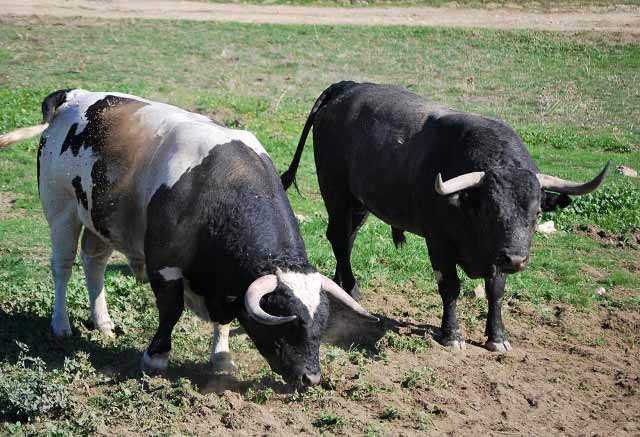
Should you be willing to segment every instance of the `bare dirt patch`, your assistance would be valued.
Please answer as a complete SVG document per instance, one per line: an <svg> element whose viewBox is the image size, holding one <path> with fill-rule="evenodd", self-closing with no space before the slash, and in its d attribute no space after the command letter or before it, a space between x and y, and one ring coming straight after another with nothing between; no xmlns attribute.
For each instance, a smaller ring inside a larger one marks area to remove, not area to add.
<svg viewBox="0 0 640 437"><path fill-rule="evenodd" d="M12 193L4 192L0 192L0 220L2 220L24 216L27 216L15 208L16 201L19 197Z"/></svg>
<svg viewBox="0 0 640 437"><path fill-rule="evenodd" d="M572 11L531 12L514 9L473 9L442 7L437 8L431 7L382 7L358 9L356 14L353 10L341 8L275 5L219 4L189 1L135 0L131 1L117 0L102 2L83 0L69 0L62 3L49 0L25 0L20 2L0 0L0 15L12 16L82 17L112 19L134 18L159 19L180 19L229 22L287 24L321 24L434 26L503 29L549 30L567 32L593 31L600 32L622 32L626 35L640 35L640 8L632 6L621 6L613 8L589 8Z"/></svg>
<svg viewBox="0 0 640 437"><path fill-rule="evenodd" d="M576 225L574 228L574 232L580 235L584 235L602 242L620 247L629 247L635 249L640 249L640 231L627 234L620 234L601 229L593 225Z"/></svg>
<svg viewBox="0 0 640 437"><path fill-rule="evenodd" d="M637 435L640 430L640 374L637 367L640 357L640 315L633 309L598 307L581 310L562 304L534 305L517 301L509 301L504 310L505 321L514 350L507 354L490 353L481 347L486 314L473 299L462 299L459 313L481 320L475 328L465 330L469 350L459 353L439 346L433 339L439 323L437 310L432 310L426 318L412 313L385 320L381 325L362 324L350 317L341 317L329 340L340 347L324 346L322 389L295 394L280 382L269 378L239 383L234 375L220 375L205 382L200 372L190 378L201 387L202 393L218 393L223 411L208 407L199 408L188 417L189 430L199 435L214 433L218 435L316 435L322 432L340 435L506 435ZM390 304L406 303L407 293L386 295L365 290L367 307L381 313L388 312ZM236 362L249 364L246 371L256 374L265 364L254 350L236 353ZM409 350L384 340L393 333L405 340L421 341L422 348ZM428 305L438 305L438 297L429 292ZM262 399L257 393L268 393Z"/></svg>

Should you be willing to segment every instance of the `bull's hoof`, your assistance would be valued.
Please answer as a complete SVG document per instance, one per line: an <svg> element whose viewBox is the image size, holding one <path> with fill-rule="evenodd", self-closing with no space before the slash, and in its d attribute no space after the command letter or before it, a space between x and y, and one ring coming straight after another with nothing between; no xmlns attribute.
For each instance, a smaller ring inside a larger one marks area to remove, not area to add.
<svg viewBox="0 0 640 437"><path fill-rule="evenodd" d="M464 339L451 339L444 343L442 343L443 346L452 348L452 350L460 351L468 349L467 348L466 343Z"/></svg>
<svg viewBox="0 0 640 437"><path fill-rule="evenodd" d="M142 372L150 376L159 376L165 374L168 366L169 352L157 354L150 356L146 351L143 355L141 366Z"/></svg>
<svg viewBox="0 0 640 437"><path fill-rule="evenodd" d="M68 317L64 319L54 317L51 324L51 328L53 333L55 337L67 337L72 335L72 331Z"/></svg>
<svg viewBox="0 0 640 437"><path fill-rule="evenodd" d="M93 326L98 330L105 336L111 338L116 338L116 335L114 331L115 330L115 326L111 320L107 320L99 323L93 322Z"/></svg>
<svg viewBox="0 0 640 437"><path fill-rule="evenodd" d="M349 293L352 298L357 301L360 301L362 297L362 295L358 286L357 283L356 283L353 287Z"/></svg>
<svg viewBox="0 0 640 437"><path fill-rule="evenodd" d="M465 340L460 331L456 330L457 331L446 334L442 334L437 340L442 346L446 347L450 347L454 350L465 350L467 349Z"/></svg>
<svg viewBox="0 0 640 437"><path fill-rule="evenodd" d="M113 329L105 328L98 328L102 335L103 335L106 337L114 339L116 338L116 335Z"/></svg>
<svg viewBox="0 0 640 437"><path fill-rule="evenodd" d="M231 358L231 354L228 352L219 352L211 355L211 364L213 372L217 373L220 372L233 372L237 370L237 366Z"/></svg>
<svg viewBox="0 0 640 437"><path fill-rule="evenodd" d="M487 340L487 341L484 346L487 350L494 352L502 352L500 353L508 352L512 350L512 348L510 344L507 340L495 341Z"/></svg>

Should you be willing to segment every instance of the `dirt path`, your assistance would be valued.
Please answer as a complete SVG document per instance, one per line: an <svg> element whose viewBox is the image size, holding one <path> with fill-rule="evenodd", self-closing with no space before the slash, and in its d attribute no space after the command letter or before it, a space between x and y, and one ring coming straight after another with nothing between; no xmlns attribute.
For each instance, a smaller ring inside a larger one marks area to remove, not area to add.
<svg viewBox="0 0 640 437"><path fill-rule="evenodd" d="M227 22L232 21L248 23L303 24L399 25L465 27L504 29L528 29L535 30L622 32L636 35L640 34L640 7L624 7L612 9L587 9L583 11L538 13L506 9L477 9L416 7L408 8L374 8L346 9L326 7L309 7L268 5L213 4L189 1L133 0L92 1L84 0L53 1L42 0L0 0L0 16L36 16L69 17L78 16L109 19L130 18L205 20Z"/></svg>

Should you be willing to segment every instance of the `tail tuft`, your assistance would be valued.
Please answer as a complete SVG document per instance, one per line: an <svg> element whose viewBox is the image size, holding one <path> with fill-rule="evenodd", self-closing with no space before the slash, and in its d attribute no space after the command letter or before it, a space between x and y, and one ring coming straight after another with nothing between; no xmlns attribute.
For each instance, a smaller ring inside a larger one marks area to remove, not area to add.
<svg viewBox="0 0 640 437"><path fill-rule="evenodd" d="M284 187L285 191L293 184L298 194L301 195L299 188L297 184L296 175L295 176L296 171L290 168L281 175L281 179L283 187Z"/></svg>

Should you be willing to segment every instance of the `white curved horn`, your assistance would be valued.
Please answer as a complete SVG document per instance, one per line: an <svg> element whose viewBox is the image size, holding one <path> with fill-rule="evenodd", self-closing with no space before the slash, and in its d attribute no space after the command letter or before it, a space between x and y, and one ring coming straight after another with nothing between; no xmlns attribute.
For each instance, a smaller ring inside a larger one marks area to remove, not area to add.
<svg viewBox="0 0 640 437"><path fill-rule="evenodd" d="M479 185L486 172L474 172L468 173L455 177L444 182L443 181L440 173L437 174L435 184L435 191L441 195L450 195L462 190L474 187Z"/></svg>
<svg viewBox="0 0 640 437"><path fill-rule="evenodd" d="M379 319L368 312L344 290L332 280L322 275L322 288L330 298L340 303L346 307L369 321L377 323Z"/></svg>
<svg viewBox="0 0 640 437"><path fill-rule="evenodd" d="M259 277L249 286L245 294L244 301L245 307L250 317L259 323L267 325L280 325L294 320L298 317L294 315L282 317L270 315L261 308L260 303L261 298L267 294L273 292L277 287L277 276L272 274Z"/></svg>
<svg viewBox="0 0 640 437"><path fill-rule="evenodd" d="M579 195L587 194L597 189L601 185L605 178L611 163L609 160L608 162L600 173L593 180L583 183L578 183L543 174L538 174L536 175L542 189L562 194Z"/></svg>

